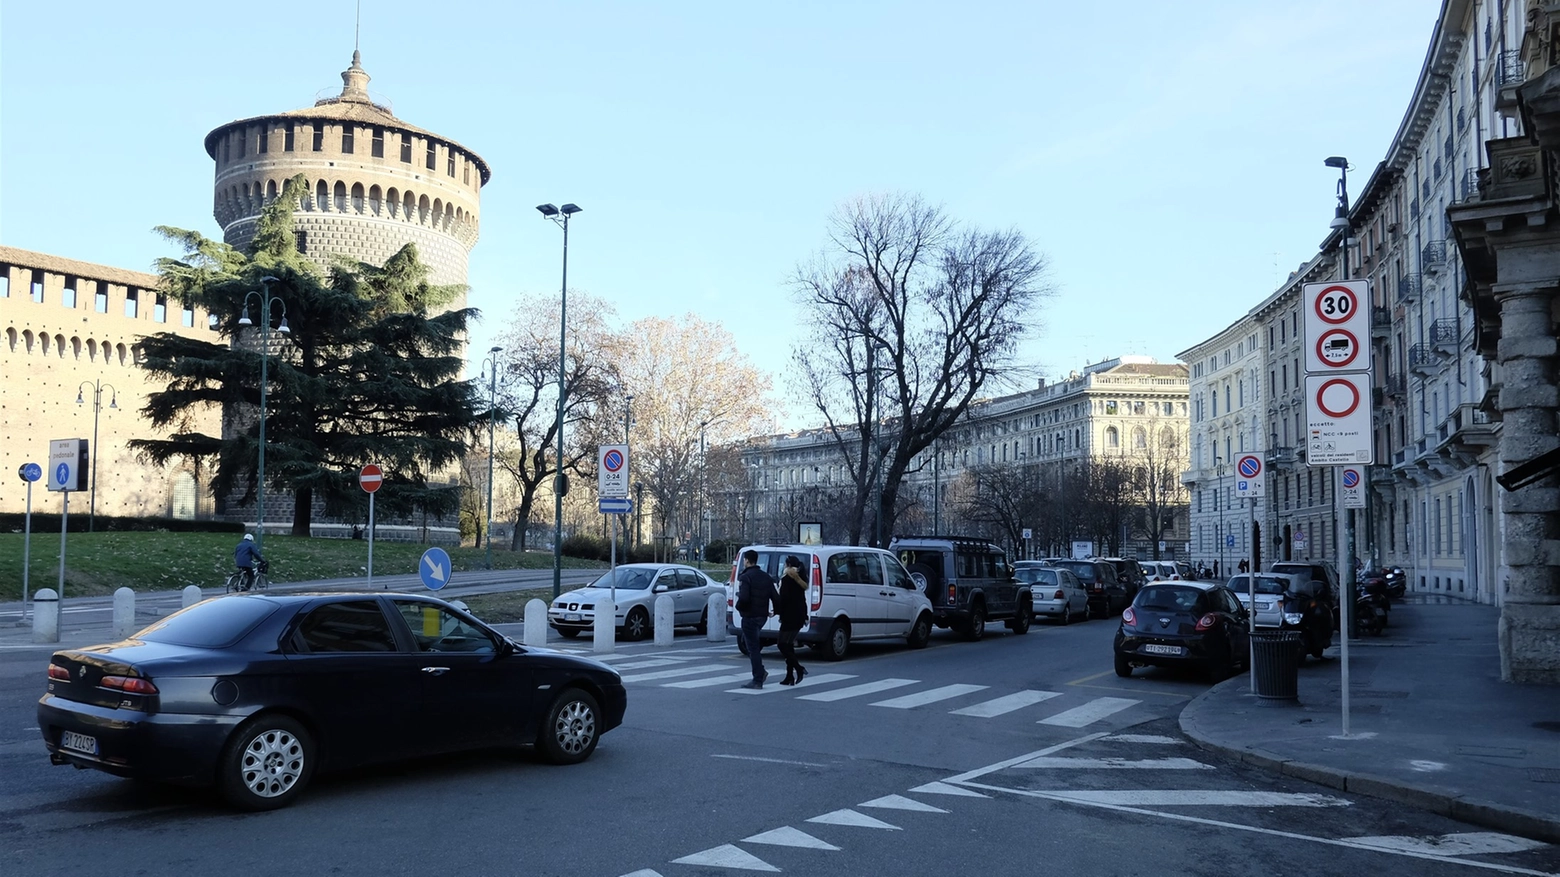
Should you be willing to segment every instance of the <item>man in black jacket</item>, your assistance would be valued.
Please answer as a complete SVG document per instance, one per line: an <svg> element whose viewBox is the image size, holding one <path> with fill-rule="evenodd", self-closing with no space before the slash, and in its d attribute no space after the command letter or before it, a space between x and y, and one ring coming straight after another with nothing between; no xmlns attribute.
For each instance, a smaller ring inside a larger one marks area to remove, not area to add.
<svg viewBox="0 0 1560 877"><path fill-rule="evenodd" d="M741 618L741 633L751 661L753 678L750 683L744 684L742 688L761 689L767 676L760 654L761 644L760 632L775 607L778 596L773 578L758 566L758 553L752 549L742 554L744 568L738 576L738 586L734 608Z"/></svg>

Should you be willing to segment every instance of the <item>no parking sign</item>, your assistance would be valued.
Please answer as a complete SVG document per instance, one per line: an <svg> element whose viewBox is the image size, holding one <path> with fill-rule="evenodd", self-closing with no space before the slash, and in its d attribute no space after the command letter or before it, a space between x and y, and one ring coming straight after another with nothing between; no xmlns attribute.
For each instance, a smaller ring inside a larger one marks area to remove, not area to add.
<svg viewBox="0 0 1560 877"><path fill-rule="evenodd" d="M1236 483L1237 494L1246 497L1261 497L1265 495L1265 468L1263 462L1257 454L1244 454L1237 457L1236 468L1237 472Z"/></svg>

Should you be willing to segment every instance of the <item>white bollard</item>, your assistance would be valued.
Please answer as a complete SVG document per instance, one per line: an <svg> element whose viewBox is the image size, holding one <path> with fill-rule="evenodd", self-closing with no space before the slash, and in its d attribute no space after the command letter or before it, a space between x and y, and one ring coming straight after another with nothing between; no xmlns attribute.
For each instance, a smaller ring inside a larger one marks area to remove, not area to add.
<svg viewBox="0 0 1560 877"><path fill-rule="evenodd" d="M200 602L203 597L202 589L198 586L194 585L190 585L181 590L181 608L187 608L195 603Z"/></svg>
<svg viewBox="0 0 1560 877"><path fill-rule="evenodd" d="M725 596L720 593L712 593L708 599L706 613L707 628L706 635L707 641L714 643L725 643L727 636L727 602Z"/></svg>
<svg viewBox="0 0 1560 877"><path fill-rule="evenodd" d="M45 588L36 592L33 597L33 641L39 643L52 643L60 641L59 624L59 599L55 590Z"/></svg>
<svg viewBox="0 0 1560 877"><path fill-rule="evenodd" d="M547 625L546 620L547 604L540 599L532 599L526 603L524 611L524 622L523 645L537 647L545 646L547 641Z"/></svg>
<svg viewBox="0 0 1560 877"><path fill-rule="evenodd" d="M612 653L615 648L615 606L609 598L600 598L594 604L594 632L593 652L600 654Z"/></svg>
<svg viewBox="0 0 1560 877"><path fill-rule="evenodd" d="M674 638L674 600L669 594L661 594L656 598L655 605L654 630L654 645L659 646L669 646L673 644Z"/></svg>
<svg viewBox="0 0 1560 877"><path fill-rule="evenodd" d="M134 591L127 587L121 587L115 590L113 597L112 624L113 636L117 639L125 639L135 632L135 604L136 596Z"/></svg>

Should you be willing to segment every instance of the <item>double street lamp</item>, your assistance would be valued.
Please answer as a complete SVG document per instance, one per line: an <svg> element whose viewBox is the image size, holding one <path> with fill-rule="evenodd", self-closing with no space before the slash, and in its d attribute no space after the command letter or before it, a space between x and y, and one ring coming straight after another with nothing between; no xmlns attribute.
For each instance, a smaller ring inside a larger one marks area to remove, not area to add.
<svg viewBox="0 0 1560 877"><path fill-rule="evenodd" d="M569 218L582 209L573 203L566 203L559 207L547 202L536 208L546 218L558 224L563 231L562 278L560 301L560 355L557 408L555 428L557 435L557 454L554 490L555 498L555 519L553 581L553 598L561 594L561 577L562 507L565 478L563 471L564 459L564 419L566 403L567 278Z"/></svg>
<svg viewBox="0 0 1560 877"><path fill-rule="evenodd" d="M111 399L108 408L117 410L117 392L113 386L98 379L80 382L76 404L81 405L85 404L84 389L90 385L94 390L93 401L93 434L91 446L92 461L91 466L90 499L89 532L93 532L95 525L95 494L97 477L98 434L99 414L101 410L101 394L105 388L110 391Z"/></svg>
<svg viewBox="0 0 1560 877"><path fill-rule="evenodd" d="M286 304L278 297L270 296L270 284L280 282L277 278L268 275L260 278L263 290L247 292L244 300L243 313L238 322L239 327L247 327L253 325L249 315L249 300L258 296L260 303L260 351L261 365L257 478L257 516L256 549L263 552L263 539L265 515L265 455L268 377L267 372L271 319L271 307L273 303L281 307L281 316L277 332L286 335L291 334L286 317Z"/></svg>
<svg viewBox="0 0 1560 877"><path fill-rule="evenodd" d="M487 551L486 564L488 569L493 569L492 550L492 529L495 440L497 354L503 349L497 345L489 349L489 354L485 359L484 365L490 384L490 416L489 453L487 483L487 518L485 535Z"/></svg>

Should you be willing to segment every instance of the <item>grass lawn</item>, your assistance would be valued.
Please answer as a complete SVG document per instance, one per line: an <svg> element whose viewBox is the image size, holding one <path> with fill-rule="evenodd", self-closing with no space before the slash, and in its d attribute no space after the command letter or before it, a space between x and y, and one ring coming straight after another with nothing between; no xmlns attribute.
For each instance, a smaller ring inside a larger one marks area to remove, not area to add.
<svg viewBox="0 0 1560 877"><path fill-rule="evenodd" d="M462 598L474 616L490 624L519 623L524 621L524 607L530 599L539 599L545 604L551 602L552 592L550 587L544 588L500 592Z"/></svg>
<svg viewBox="0 0 1560 877"><path fill-rule="evenodd" d="M121 586L138 591L177 590L191 584L219 588L234 568L234 548L240 537L231 534L147 532L70 533L66 541L65 590L67 596L108 595ZM366 577L367 541L266 535L264 542L272 581L280 583L333 578ZM32 533L28 583L31 590L58 587L60 538L58 533ZM0 533L0 601L21 601L23 534ZM375 542L375 575L413 574L427 545L414 543ZM501 569L551 569L552 554L544 551L514 552L495 546L492 566ZM447 548L455 571L486 569L487 549ZM565 557L562 564L567 568L601 568L605 564Z"/></svg>

